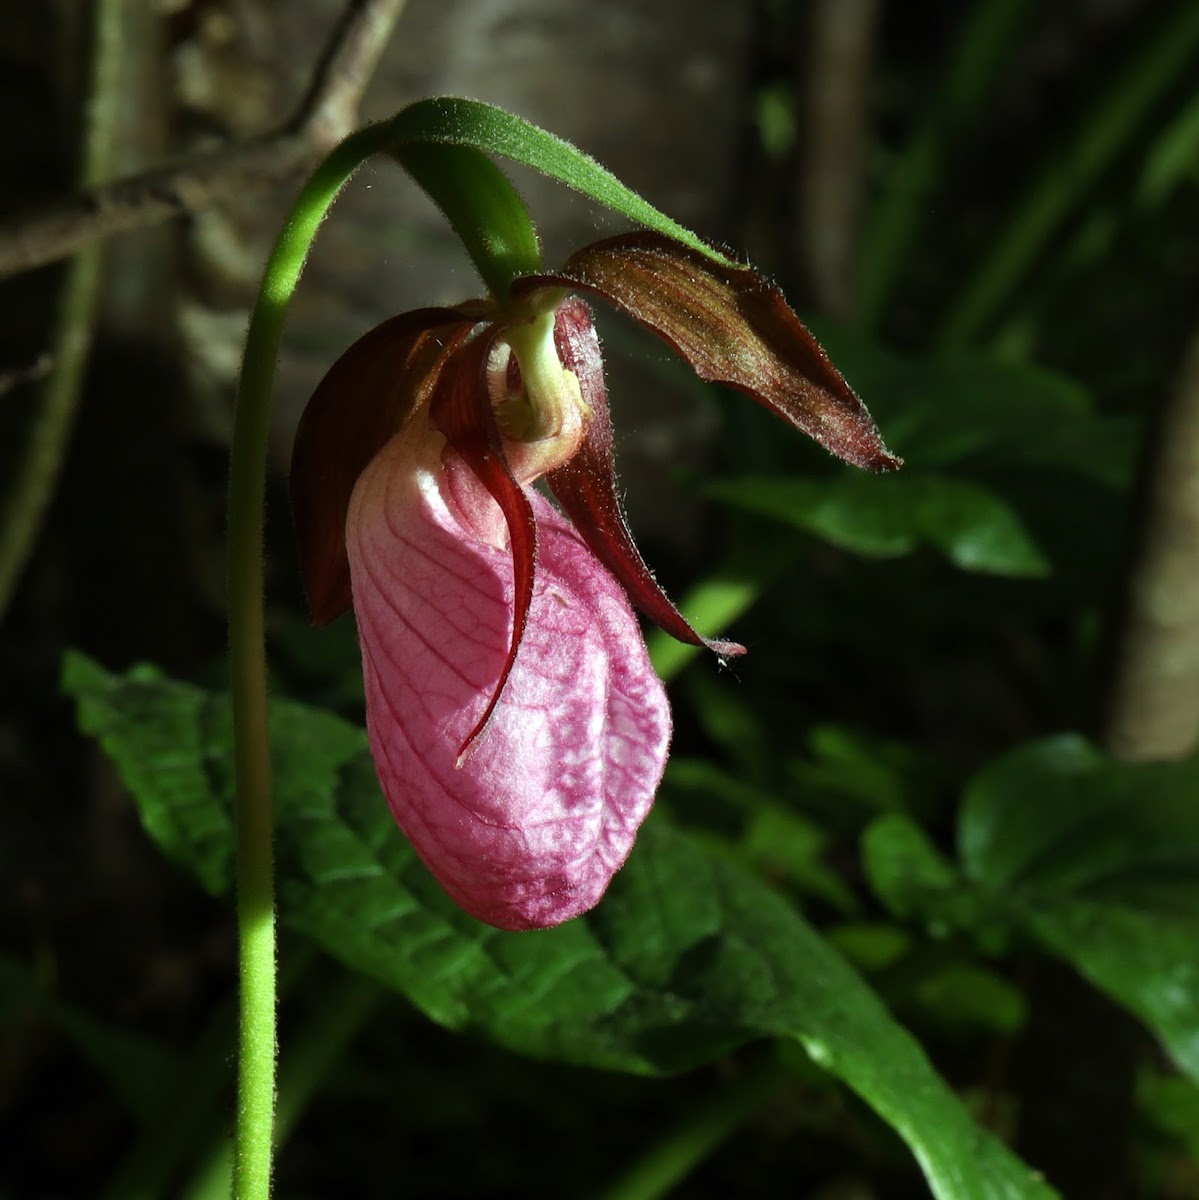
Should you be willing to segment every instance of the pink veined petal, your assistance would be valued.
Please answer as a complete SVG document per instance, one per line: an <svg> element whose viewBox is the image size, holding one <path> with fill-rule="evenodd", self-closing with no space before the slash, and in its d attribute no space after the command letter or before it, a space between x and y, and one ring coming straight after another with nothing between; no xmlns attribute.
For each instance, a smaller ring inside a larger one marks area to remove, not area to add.
<svg viewBox="0 0 1199 1200"><path fill-rule="evenodd" d="M512 552L494 536L505 527L499 510L470 470L418 414L366 469L354 490L347 530L347 545L364 666L369 736L381 783L398 823L447 892L469 913L502 929L524 929L555 925L594 906L627 856L663 773L670 730L669 708L624 593L559 514L536 493L527 493L537 517L540 551L525 635L489 724L461 766L455 766L460 745L480 719L495 691L510 645L514 598ZM478 519L488 505L494 512L490 525Z"/></svg>
<svg viewBox="0 0 1199 1200"><path fill-rule="evenodd" d="M307 404L298 425L292 459L290 487L304 583L313 623L325 625L351 606L351 588L344 543L345 520L352 491L360 473L417 408L421 407L454 349L468 336L476 319L479 302L469 302L454 309L421 309L391 318L358 339L329 369Z"/></svg>

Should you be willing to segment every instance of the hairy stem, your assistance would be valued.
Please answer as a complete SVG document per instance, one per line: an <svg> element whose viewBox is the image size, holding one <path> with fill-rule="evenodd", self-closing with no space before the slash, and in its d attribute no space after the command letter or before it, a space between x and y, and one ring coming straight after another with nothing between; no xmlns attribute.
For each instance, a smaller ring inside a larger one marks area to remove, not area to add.
<svg viewBox="0 0 1199 1200"><path fill-rule="evenodd" d="M236 403L230 469L228 556L228 606L235 763L240 1006L238 1099L234 1143L234 1193L238 1200L264 1200L269 1196L275 1096L276 980L271 780L264 617L263 519L270 394L287 310L318 227L343 186L367 157L381 149L384 126L374 126L348 137L319 166L296 201L270 256L250 321Z"/></svg>
<svg viewBox="0 0 1199 1200"><path fill-rule="evenodd" d="M380 986L358 975L338 971L332 983L317 992L311 1015L289 1043L296 1049L285 1057L280 1072L278 1105L274 1136L274 1147L282 1146L295 1125L315 1098L332 1069L379 1008L388 994ZM212 1146L201 1168L182 1192L183 1200L222 1200L229 1196L232 1168L227 1137L222 1135Z"/></svg>

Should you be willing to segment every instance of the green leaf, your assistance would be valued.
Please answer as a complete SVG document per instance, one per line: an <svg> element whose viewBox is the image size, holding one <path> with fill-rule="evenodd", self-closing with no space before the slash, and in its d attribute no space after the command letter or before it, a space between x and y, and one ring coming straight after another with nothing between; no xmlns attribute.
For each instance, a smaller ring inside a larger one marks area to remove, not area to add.
<svg viewBox="0 0 1199 1200"><path fill-rule="evenodd" d="M1156 1030L1180 1068L1199 1080L1199 805L1199 761L1139 767L1110 761L1078 736L1065 735L1024 747L995 762L978 775L967 790L959 824L959 848L966 872L987 889L1008 894L1027 930Z"/></svg>
<svg viewBox="0 0 1199 1200"><path fill-rule="evenodd" d="M836 826L857 835L863 823L862 813L872 818L880 813L909 810L940 788L938 765L902 741L880 737L852 727L820 723L809 728L807 735L807 757L788 759L787 768L796 788L805 796L805 808L819 807L827 819L833 808L845 818Z"/></svg>
<svg viewBox="0 0 1199 1200"><path fill-rule="evenodd" d="M877 819L866 829L862 844L864 865L873 889L895 915L908 919L923 908L918 899L922 891L938 898L958 884L958 873L933 845L915 822L902 814L891 814Z"/></svg>
<svg viewBox="0 0 1199 1200"><path fill-rule="evenodd" d="M1093 560L1106 552L1119 494L1131 484L1139 441L1134 421L1097 413L1089 394L1073 380L1051 371L973 354L902 359L853 329L814 320L811 328L857 392L865 397L888 442L906 460L903 471L884 477L858 477L853 473L822 470L820 461L782 478L755 477L717 482L709 492L736 506L786 522L856 554L883 558L909 554L922 545L934 548L964 570L1024 578L1045 577L1051 564L1061 580L1075 575L1083 586L1105 564Z"/></svg>
<svg viewBox="0 0 1199 1200"><path fill-rule="evenodd" d="M1024 913L1028 925L1046 946L1068 961L1096 985L1143 1020L1158 1035L1177 1065L1194 1081L1199 1082L1199 919L1136 910L1117 903L1039 899L1029 902Z"/></svg>
<svg viewBox="0 0 1199 1200"><path fill-rule="evenodd" d="M772 891L659 820L650 822L603 903L586 917L549 931L509 935L481 925L453 907L401 837L379 796L363 733L324 713L281 702L273 706L281 918L351 966L403 993L434 1020L531 1055L632 1071L662 1071L695 1064L755 1036L794 1038L823 1066L859 1093L907 1140L939 1198L1048 1197L1054 1193L972 1120L909 1036L835 951ZM77 699L81 727L96 735L122 772L149 829L171 857L194 868L210 886L229 879L231 839L225 838L223 860L210 833L226 822L230 799L228 711L224 703L140 669L121 679L74 655L65 666L64 686Z"/></svg>
<svg viewBox="0 0 1199 1200"><path fill-rule="evenodd" d="M1081 109L1075 123L1057 141L1055 152L1042 161L1008 212L1004 222L990 232L981 261L970 269L959 294L949 296L938 340L943 345L960 345L975 339L1014 294L1024 275L1051 257L1055 238L1074 210L1084 210L1102 173L1126 150L1144 144L1147 118L1177 81L1192 77L1195 53L1199 45L1199 8L1189 2L1167 6L1145 39L1126 58L1121 69L1106 73L1103 88Z"/></svg>
<svg viewBox="0 0 1199 1200"><path fill-rule="evenodd" d="M832 927L828 932L827 937L854 965L867 972L877 972L896 964L908 953L912 945L912 935L899 925L880 922L847 922Z"/></svg>
<svg viewBox="0 0 1199 1200"><path fill-rule="evenodd" d="M702 805L718 808L718 815L727 818L716 827L726 826L731 815L739 831L712 839L713 848L750 869L754 874L792 885L800 893L818 897L845 914L856 912L861 905L841 875L822 861L830 839L820 826L766 788L754 785L706 760L675 757L669 761L658 803L673 802L672 811L685 816L694 834L693 813Z"/></svg>
<svg viewBox="0 0 1199 1200"><path fill-rule="evenodd" d="M1185 1079L1164 1075L1146 1068L1139 1075L1137 1089L1137 1106L1159 1130L1183 1144L1193 1159L1199 1164L1199 1087Z"/></svg>
<svg viewBox="0 0 1199 1200"><path fill-rule="evenodd" d="M930 95L926 110L883 176L864 223L861 262L861 304L868 322L876 325L897 283L902 281L911 258L919 254L924 242L920 234L940 207L931 198L954 164L953 150L979 123L979 114L1010 66L1014 49L1031 13L1037 8L1034 0L990 0L964 9L956 41L940 59L944 71Z"/></svg>
<svg viewBox="0 0 1199 1200"><path fill-rule="evenodd" d="M795 478L749 477L712 484L705 491L735 506L785 521L844 549L869 557L893 557L910 553L923 544L936 548L963 570L1021 577L1048 575L1049 563L1028 535L1014 511L992 491L964 479L927 474L883 476L846 472L827 478Z"/></svg>
<svg viewBox="0 0 1199 1200"><path fill-rule="evenodd" d="M966 963L951 963L925 975L917 981L912 990L912 1001L918 1005L926 1018L931 1018L938 1027L980 1028L1011 1037L1019 1033L1027 1018L1027 1006L1023 995L1012 983L992 970Z"/></svg>
<svg viewBox="0 0 1199 1200"><path fill-rule="evenodd" d="M1162 765L1128 765L1109 760L1078 735L1063 735L1025 746L993 762L972 780L964 795L959 825L959 850L967 874L990 886L1073 893L1128 901L1132 888L1146 881L1167 882L1173 889L1199 889L1199 761Z"/></svg>
<svg viewBox="0 0 1199 1200"><path fill-rule="evenodd" d="M564 140L500 108L477 100L454 97L435 97L414 102L377 128L377 133L392 145L431 144L463 146L509 159L542 172L625 217L678 240L718 262L728 265L737 265L639 196L593 159Z"/></svg>
<svg viewBox="0 0 1199 1200"><path fill-rule="evenodd" d="M923 923L934 935L958 931L971 933L987 953L1002 949L1009 929L1016 928L1071 965L1152 1028L1180 1068L1199 1081L1199 815L1193 798L1199 793L1199 764L1190 762L1160 766L1133 766L1110 761L1076 735L1063 735L1021 748L987 766L968 786L959 818L958 841L965 877L937 851L917 824L899 814L878 819L867 829L863 842L864 863L873 887L893 914Z"/></svg>
<svg viewBox="0 0 1199 1200"><path fill-rule="evenodd" d="M416 143L396 147L395 156L400 165L436 203L466 249L492 295L503 297L514 278L539 271L541 264L540 246L534 225L517 192L504 174L482 153L468 146Z"/></svg>
<svg viewBox="0 0 1199 1200"><path fill-rule="evenodd" d="M737 506L784 521L855 553L878 558L905 555L923 544L937 549L962 569L1019 577L1042 577L1049 572L1048 558L1071 560L1079 541L1095 535L1088 525L1094 506L1086 499L1096 490L1113 493L1125 489L1132 479L1138 442L1132 422L1097 413L1089 394L1073 380L1046 369L971 354L903 359L855 330L827 322L812 321L812 329L856 391L868 399L873 416L906 466L898 474L882 477L843 472L812 477L755 477L718 482L709 493ZM1042 477L1052 480L1053 504L1044 503ZM1063 471L1074 477L1073 488L1062 480Z"/></svg>
<svg viewBox="0 0 1199 1200"><path fill-rule="evenodd" d="M890 814L878 818L866 829L862 839L863 865L871 886L890 912L901 919L920 922L932 938L944 938L957 931L969 931L989 953L1004 948L1007 918L985 894L962 878L957 869L936 848L915 821L903 814Z"/></svg>

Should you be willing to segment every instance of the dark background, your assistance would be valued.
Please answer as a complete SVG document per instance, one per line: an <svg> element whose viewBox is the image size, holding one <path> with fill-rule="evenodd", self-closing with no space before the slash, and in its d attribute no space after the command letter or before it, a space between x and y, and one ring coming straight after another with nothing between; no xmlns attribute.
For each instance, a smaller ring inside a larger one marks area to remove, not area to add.
<svg viewBox="0 0 1199 1200"><path fill-rule="evenodd" d="M109 241L79 405L54 495L0 630L0 1017L0 1197L97 1196L113 1183L136 1139L103 1054L138 1070L157 1055L185 1055L227 1019L236 959L232 915L157 856L109 764L80 734L57 683L63 650L76 646L113 669L150 660L176 676L218 686L224 677L223 556L225 468L233 386L249 307L269 243L297 183L293 179ZM861 316L859 235L908 139L924 127L978 3L851 4L867 32L857 62L814 58L816 3L712 0L409 0L359 111L381 118L423 94L465 94L497 103L577 143L659 207L709 239L743 250L784 285L798 311L845 322ZM1012 743L1060 728L1099 728L1136 504L1060 493L1046 480L1047 502L1093 509L1077 568L1056 580L1051 602L1017 585L930 573L925 562L857 563L813 541L762 608L734 630L764 662L738 670L752 703L797 727L838 720L905 743L955 779ZM647 1081L527 1062L436 1029L396 999L363 1024L280 1157L279 1195L579 1196L613 1176L686 1109L734 1080L755 1051L677 1080ZM1171 393L1196 317L1196 163L1152 210L1134 204L1146 144L1190 99L1199 68L1192 54L1057 222L1039 254L971 338L973 348L1020 354L1080 381L1102 412L1134 417L1143 432ZM1026 6L983 104L963 118L870 334L895 351L925 352L1037 174L1069 160L1070 140L1176 6L1132 0L1059 0ZM359 714L353 630L348 618L317 639L306 630L284 493L290 437L304 399L335 355L371 324L413 306L457 301L482 290L436 214L393 167L364 170L321 235L289 324L273 416L267 607L277 690ZM919 1006L902 1012L952 1082L984 1091L983 1114L1071 1196L1199 1195L1195 1164L1144 1134L1133 1104L1135 1063L1146 1037L1065 968L1028 958L1004 967L1030 1005L1023 1029L1010 1039L960 1035ZM115 175L276 129L295 110L341 6L333 0L186 0L130 7ZM771 431L672 374L659 352L615 324L608 333L610 383L630 515L645 554L675 593L695 581L746 527L697 496L695 474L778 466ZM925 1189L901 1145L854 1101L800 1082L754 1116L687 1181L679 1195L920 1196ZM1 206L12 217L74 191L88 67L90 4L59 2L0 7ZM56 354L53 333L65 267L54 263L0 283L0 482L15 480L44 379L18 377ZM552 261L621 223L556 185L516 171ZM677 750L700 756L718 749L702 703L677 708ZM285 999L283 1037L312 1017L322 993L300 989ZM172 1195L218 1131L207 1117L192 1128ZM988 1113L986 1093L1023 1102L1021 1122ZM864 890L852 850L831 858L851 889ZM821 160L822 129L840 120L849 133ZM829 113L820 71L850 86ZM932 804L928 828L946 834L945 808Z"/></svg>

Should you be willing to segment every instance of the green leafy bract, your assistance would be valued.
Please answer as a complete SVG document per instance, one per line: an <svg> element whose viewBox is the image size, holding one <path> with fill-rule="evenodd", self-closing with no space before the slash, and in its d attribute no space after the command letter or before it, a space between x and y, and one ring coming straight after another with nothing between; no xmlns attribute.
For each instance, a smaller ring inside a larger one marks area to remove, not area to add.
<svg viewBox="0 0 1199 1200"><path fill-rule="evenodd" d="M401 147L411 144L459 146L498 155L542 172L606 207L650 229L663 233L717 261L731 266L735 263L647 202L589 156L562 139L505 110L478 100L456 97L432 97L412 103L378 128L391 146Z"/></svg>
<svg viewBox="0 0 1199 1200"><path fill-rule="evenodd" d="M836 952L779 895L661 821L651 821L603 903L587 917L548 931L510 935L479 924L452 906L399 833L378 791L363 732L326 713L280 701L273 709L281 918L347 964L404 994L434 1020L530 1055L639 1073L677 1069L707 1060L754 1036L796 1038L814 1060L852 1087L902 1135L920 1162L936 1196L946 1199L1049 1197L1053 1192L974 1123L918 1047ZM81 656L71 656L64 686L78 701L80 726L100 739L139 805L146 828L170 858L196 873L211 891L227 891L232 872L230 728L226 703L142 668L114 677Z"/></svg>

